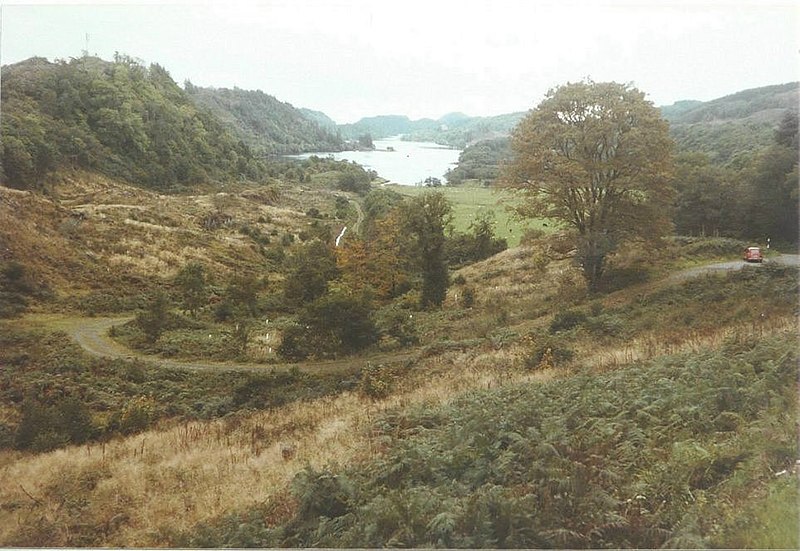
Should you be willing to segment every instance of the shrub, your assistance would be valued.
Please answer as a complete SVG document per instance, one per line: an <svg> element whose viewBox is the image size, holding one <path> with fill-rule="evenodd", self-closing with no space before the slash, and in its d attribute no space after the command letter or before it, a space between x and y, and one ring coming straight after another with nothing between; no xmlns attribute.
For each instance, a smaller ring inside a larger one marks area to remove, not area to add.
<svg viewBox="0 0 800 551"><path fill-rule="evenodd" d="M384 398L390 394L396 386L397 376L393 370L387 366L367 364L360 373L358 388L360 393L372 399L379 399Z"/></svg>
<svg viewBox="0 0 800 551"><path fill-rule="evenodd" d="M529 369L538 369L558 367L572 360L574 354L563 338L549 335L532 334L527 336L524 340L527 349L523 359L525 367Z"/></svg>
<svg viewBox="0 0 800 551"><path fill-rule="evenodd" d="M562 331L567 331L583 324L587 321L587 317L585 313L577 310L562 310L555 315L549 326L549 332L552 334Z"/></svg>
<svg viewBox="0 0 800 551"><path fill-rule="evenodd" d="M680 253L685 256L696 257L728 257L732 256L738 259L742 252L750 243L736 239L719 237L717 238L690 238L679 239Z"/></svg>
<svg viewBox="0 0 800 551"><path fill-rule="evenodd" d="M92 438L96 431L91 418L90 412L84 404L76 398L66 397L50 407L30 400L24 403L22 409L22 418L16 432L14 442L16 447L20 449L29 449L40 452L47 451L69 444L80 444Z"/></svg>
<svg viewBox="0 0 800 551"><path fill-rule="evenodd" d="M34 286L29 280L27 269L21 264L12 260L11 262L0 262L0 318L13 317L22 313L28 306L29 299L34 293Z"/></svg>
<svg viewBox="0 0 800 551"><path fill-rule="evenodd" d="M372 318L371 304L363 297L358 297L339 292L322 296L304 308L298 318L298 325L289 329L284 333L283 342L279 349L279 354L288 359L299 359L312 354L318 357L334 357L359 351L377 342L378 332Z"/></svg>
<svg viewBox="0 0 800 551"><path fill-rule="evenodd" d="M476 298L476 292L474 287L468 286L463 288L460 298L460 305L464 308L471 308L474 306Z"/></svg>
<svg viewBox="0 0 800 551"><path fill-rule="evenodd" d="M401 346L416 345L419 341L417 333L417 327L409 311L396 306L392 306L382 310L377 317L377 327L382 337L390 339L394 341Z"/></svg>

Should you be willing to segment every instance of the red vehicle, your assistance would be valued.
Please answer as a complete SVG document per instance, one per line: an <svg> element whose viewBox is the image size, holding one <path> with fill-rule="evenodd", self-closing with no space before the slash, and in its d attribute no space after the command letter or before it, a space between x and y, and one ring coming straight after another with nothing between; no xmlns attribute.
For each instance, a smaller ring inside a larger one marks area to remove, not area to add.
<svg viewBox="0 0 800 551"><path fill-rule="evenodd" d="M745 250L743 258L745 262L754 262L763 263L763 256L760 247L749 247Z"/></svg>

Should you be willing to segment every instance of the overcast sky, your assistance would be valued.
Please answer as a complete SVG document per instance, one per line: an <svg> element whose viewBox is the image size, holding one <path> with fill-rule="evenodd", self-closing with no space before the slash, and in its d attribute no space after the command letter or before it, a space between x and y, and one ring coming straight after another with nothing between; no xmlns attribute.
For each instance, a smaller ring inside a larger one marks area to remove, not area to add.
<svg viewBox="0 0 800 551"><path fill-rule="evenodd" d="M340 123L378 114L404 114L414 118L439 116L458 110L471 115L492 115L534 108L550 87L588 77L596 81L632 82L658 106L684 99L708 100L744 89L800 80L800 9L797 1L565 1L543 2L528 0L281 0L256 2L126 3L83 2L79 5L3 1L0 58L5 65L34 56L66 59L80 56L88 41L89 52L110 60L115 51L164 66L179 84L189 78L195 85L259 89L296 106L321 110Z"/></svg>

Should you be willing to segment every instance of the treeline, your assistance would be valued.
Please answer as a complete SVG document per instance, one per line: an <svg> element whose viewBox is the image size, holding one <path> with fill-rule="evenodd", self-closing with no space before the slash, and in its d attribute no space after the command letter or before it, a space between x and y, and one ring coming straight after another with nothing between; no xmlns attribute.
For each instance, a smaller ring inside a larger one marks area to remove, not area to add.
<svg viewBox="0 0 800 551"><path fill-rule="evenodd" d="M709 155L701 152L685 152L677 154L674 184L677 191L674 220L676 233L692 235L716 235L757 239L763 243L768 237L773 241L796 242L798 233L798 113L790 110L784 116L769 145L740 159L735 165L714 163Z"/></svg>
<svg viewBox="0 0 800 551"><path fill-rule="evenodd" d="M798 116L796 108L798 83L783 85L749 90L710 102L681 102L661 109L664 117L671 121L670 134L676 145L673 184L676 190L673 221L678 235L711 235L750 239L796 242L798 233ZM508 137L470 144L460 155L458 165L447 173L448 184L458 185L472 179L490 185L500 176L502 163L511 158Z"/></svg>
<svg viewBox="0 0 800 551"><path fill-rule="evenodd" d="M485 140L466 147L459 156L458 163L455 168L448 170L446 178L449 185L459 185L468 180L479 180L481 184L488 185L494 182L499 175L502 163L511 158L510 142L506 136L489 140Z"/></svg>
<svg viewBox="0 0 800 551"><path fill-rule="evenodd" d="M2 68L2 97L3 109L2 132L2 181L7 185L23 189L38 189L44 186L48 175L60 168L76 167L93 170L130 182L160 190L168 190L187 185L241 179L258 180L264 177L266 169L245 143L233 137L211 113L196 106L190 97L172 79L165 69L155 63L147 67L128 57L117 55L112 63L93 57L85 57L52 63L42 58L34 58Z"/></svg>
<svg viewBox="0 0 800 551"><path fill-rule="evenodd" d="M746 90L707 102L697 102L685 101L661 108L662 116L670 122L670 131L679 152L705 153L714 164L734 168L740 168L749 161L749 157L762 149L771 145L773 132L787 111L797 109L800 83L795 82Z"/></svg>
<svg viewBox="0 0 800 551"><path fill-rule="evenodd" d="M242 139L257 155L275 155L322 151L342 151L345 146L343 139L335 130L325 127L314 120L312 116L321 121L325 114L299 110L259 90L253 91L239 89L213 88L197 87L186 81L185 90L196 104L210 110L223 121L232 133Z"/></svg>

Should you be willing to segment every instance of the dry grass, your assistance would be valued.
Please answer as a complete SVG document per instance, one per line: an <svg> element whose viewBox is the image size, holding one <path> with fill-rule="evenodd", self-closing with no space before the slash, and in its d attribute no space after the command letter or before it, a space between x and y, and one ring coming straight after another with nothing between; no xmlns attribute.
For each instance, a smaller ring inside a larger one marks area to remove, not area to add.
<svg viewBox="0 0 800 551"><path fill-rule="evenodd" d="M122 274L147 280L170 277L185 264L194 261L204 262L213 273L223 275L251 271L264 264L257 244L239 231L245 225L265 236L288 233L296 235L308 226L309 220L305 213L312 205L324 212L332 212L336 194L330 191L309 189L302 192L278 186L236 190L228 193L210 193L206 195L163 195L117 182L95 174L77 172L62 177L47 196L0 187L0 260L16 260L26 265L42 284L64 296L73 296L89 289L106 289L115 285ZM203 220L215 213L222 213L230 217L230 224L211 230L203 228Z"/></svg>
<svg viewBox="0 0 800 551"><path fill-rule="evenodd" d="M187 530L198 522L272 499L284 499L287 484L303 467L350 463L371 458L379 452L370 439L369 428L377 415L389 408L405 407L418 403L443 403L467 390L553 377L552 373L529 373L496 367L515 360L506 352L491 354L464 353L428 359L419 372L438 372L432 379L423 374L405 381L409 389L375 402L354 392L289 406L276 410L209 422L196 422L166 427L106 443L64 449L32 456L9 452L0 455L0 504L0 543L4 545L74 545L74 519L66 505L75 489L84 503L79 512L80 521L97 539L90 544L105 546L164 546L164 534L177 530ZM77 489L62 486L63 479L82 480L91 475L96 480ZM281 449L288 444L296 450L293 459L283 460ZM50 528L43 537L42 525Z"/></svg>
<svg viewBox="0 0 800 551"><path fill-rule="evenodd" d="M581 365L596 370L611 369L627 365L636 361L652 359L659 356L688 352L697 352L711 348L717 348L727 341L734 340L745 342L756 340L775 333L797 333L797 321L795 317L786 316L767 320L757 324L749 323L703 330L675 328L657 333L651 332L633 339L621 346L607 347L600 347L587 341L577 348L576 353Z"/></svg>

